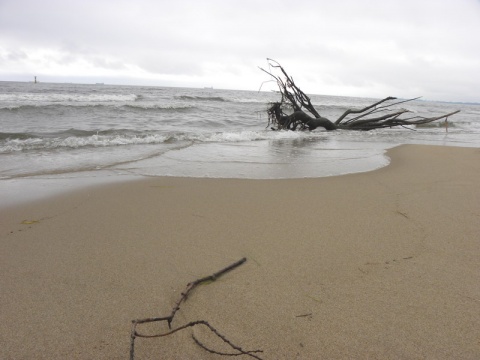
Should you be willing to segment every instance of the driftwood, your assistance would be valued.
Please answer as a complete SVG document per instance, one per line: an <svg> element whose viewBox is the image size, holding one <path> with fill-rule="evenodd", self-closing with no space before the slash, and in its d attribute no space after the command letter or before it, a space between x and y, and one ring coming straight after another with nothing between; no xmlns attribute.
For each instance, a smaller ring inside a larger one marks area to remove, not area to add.
<svg viewBox="0 0 480 360"><path fill-rule="evenodd" d="M217 351L209 348L201 342L192 334L192 338L196 344L205 350L211 353L226 356L238 356L245 355L257 359L261 359L257 354L262 352L262 350L252 350L254 351L245 350L234 344L223 335L214 327L205 320L201 320L193 321L178 327L172 329L172 323L176 313L180 310L180 305L186 301L190 293L199 285L217 280L221 276L243 264L247 258L242 259L222 269L211 275L196 280L187 284L186 288L181 294L180 298L175 304L169 316L161 317L148 318L133 320L132 322L130 348L130 360L134 360L135 352L135 339L139 337L142 338L156 338L168 336L185 329L196 326L203 326L207 328L230 347L235 351L228 353ZM141 333L137 331L137 326L143 324L153 322L167 322L169 331L163 333L150 335Z"/></svg>
<svg viewBox="0 0 480 360"><path fill-rule="evenodd" d="M413 116L405 117L410 111L406 109L391 110L390 107L415 100L420 98L400 100L394 97L387 97L361 109L348 109L334 121L321 116L313 106L310 99L295 83L292 78L279 63L271 59L267 59L270 71L260 68L264 72L271 76L278 86L281 97L280 101L271 103L267 111L268 115L268 122L267 127L271 126L272 130L286 129L291 130L313 130L319 127L329 130L345 129L352 130L369 130L399 126L420 125L447 118L459 112L460 110L434 117Z"/></svg>

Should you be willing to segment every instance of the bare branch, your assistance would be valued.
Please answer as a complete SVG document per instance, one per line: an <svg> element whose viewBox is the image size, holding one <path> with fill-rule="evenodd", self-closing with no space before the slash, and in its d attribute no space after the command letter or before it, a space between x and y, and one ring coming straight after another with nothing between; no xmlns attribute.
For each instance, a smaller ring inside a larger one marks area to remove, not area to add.
<svg viewBox="0 0 480 360"><path fill-rule="evenodd" d="M350 119L344 122L343 124L347 124L364 117L372 114L384 111L392 111L389 107L408 102L416 100L420 98L421 97L418 97L414 98L400 101L390 104L377 107L373 108L372 110L358 116ZM397 98L393 98L391 99L395 99Z"/></svg>
<svg viewBox="0 0 480 360"><path fill-rule="evenodd" d="M181 296L173 308L168 320L167 319L169 328L171 328L171 323L176 313L180 308L180 304L186 301L188 297L190 292L194 290L197 286L204 282L215 281L217 278L243 264L246 260L246 258L239 259L240 260L217 272L212 275L196 280L187 284L185 291L181 293Z"/></svg>
<svg viewBox="0 0 480 360"><path fill-rule="evenodd" d="M263 360L258 356L254 354L256 353L260 353L264 351L260 350L247 351L233 344L220 334L212 327L209 329L234 349L238 351L239 352L234 353L230 353L220 352L209 348L201 342L192 334L192 338L196 343L198 345L202 348L208 352L219 355L226 356L237 356L246 355L252 357L256 359Z"/></svg>
<svg viewBox="0 0 480 360"><path fill-rule="evenodd" d="M344 112L335 122L336 125L340 124L343 119L348 115L352 113L361 113L366 111L372 108L374 108L378 105L386 101L397 99L394 97L387 97L373 104L362 109L349 109Z"/></svg>
<svg viewBox="0 0 480 360"><path fill-rule="evenodd" d="M215 351L208 348L192 335L195 343L207 351L220 355L231 356L238 356L245 355L261 360L261 358L254 354L262 352L261 350L247 351L236 345L235 345L210 324L204 320L193 321L171 330L171 324L176 313L180 308L180 304L186 301L190 293L200 284L217 280L221 276L243 264L247 258L243 258L238 261L218 271L211 275L196 280L187 284L185 291L181 293L181 297L175 304L170 315L165 317L158 317L139 319L132 321L130 348L130 360L134 360L135 348L135 340L137 337L144 338L156 338L168 336L185 329L198 325L202 325L206 327L219 338L233 349L237 351L236 353L224 353ZM170 330L166 332L157 334L143 334L137 331L137 325L154 322L159 322L161 321L166 321Z"/></svg>

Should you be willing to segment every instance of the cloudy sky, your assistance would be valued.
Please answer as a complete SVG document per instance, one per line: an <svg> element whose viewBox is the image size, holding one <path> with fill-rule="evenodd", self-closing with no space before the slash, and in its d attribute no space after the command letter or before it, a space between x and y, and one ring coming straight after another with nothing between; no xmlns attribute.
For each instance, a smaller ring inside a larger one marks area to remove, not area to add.
<svg viewBox="0 0 480 360"><path fill-rule="evenodd" d="M268 77L257 68L267 66L266 57L279 61L304 91L316 94L379 97L389 96L406 97L422 96L432 100L480 102L480 0L240 0L0 0L0 81L32 81L34 75L44 82L66 82L198 87L211 86L218 88L257 90ZM273 89L275 85L266 83L262 90Z"/></svg>

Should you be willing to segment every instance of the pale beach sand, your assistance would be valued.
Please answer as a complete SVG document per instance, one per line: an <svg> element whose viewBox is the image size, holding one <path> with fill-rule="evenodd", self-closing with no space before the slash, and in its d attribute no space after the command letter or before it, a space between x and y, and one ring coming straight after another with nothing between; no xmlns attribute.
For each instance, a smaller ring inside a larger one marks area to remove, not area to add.
<svg viewBox="0 0 480 360"><path fill-rule="evenodd" d="M173 178L157 178L92 188L1 211L0 216L1 322L0 359L128 359L131 319L168 315L188 282L210 274L246 256L247 262L214 282L196 289L174 318L174 327L195 320L206 320L232 341L247 350L262 349L262 359L480 359L480 149L407 145L390 150L391 165L373 172L326 178L293 180L236 180ZM197 346L190 337L192 332L213 349L226 350L223 343L198 327L161 339L136 339L136 359L221 359ZM164 331L164 326L141 327L145 332Z"/></svg>

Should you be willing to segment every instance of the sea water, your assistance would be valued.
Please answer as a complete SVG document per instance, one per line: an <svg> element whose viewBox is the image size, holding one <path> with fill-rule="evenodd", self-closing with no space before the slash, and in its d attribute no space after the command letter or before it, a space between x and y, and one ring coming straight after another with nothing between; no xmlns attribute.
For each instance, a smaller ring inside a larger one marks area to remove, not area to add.
<svg viewBox="0 0 480 360"><path fill-rule="evenodd" d="M441 121L425 127L381 129L366 132L341 130L328 132L320 129L310 132L272 131L267 126L266 110L269 102L279 101L279 93L273 92L130 86L0 82L0 197L2 204L31 199L74 186L108 180L113 181L146 176L169 176L264 179L320 177L367 171L387 165L389 160L385 155L386 149L401 144L425 144L474 147L480 147L480 104L472 104L436 102L419 100L399 105L412 111L412 116L434 116L458 110L462 111L449 119L448 133ZM312 102L321 115L335 121L347 108L360 108L372 104L376 99L311 95Z"/></svg>

